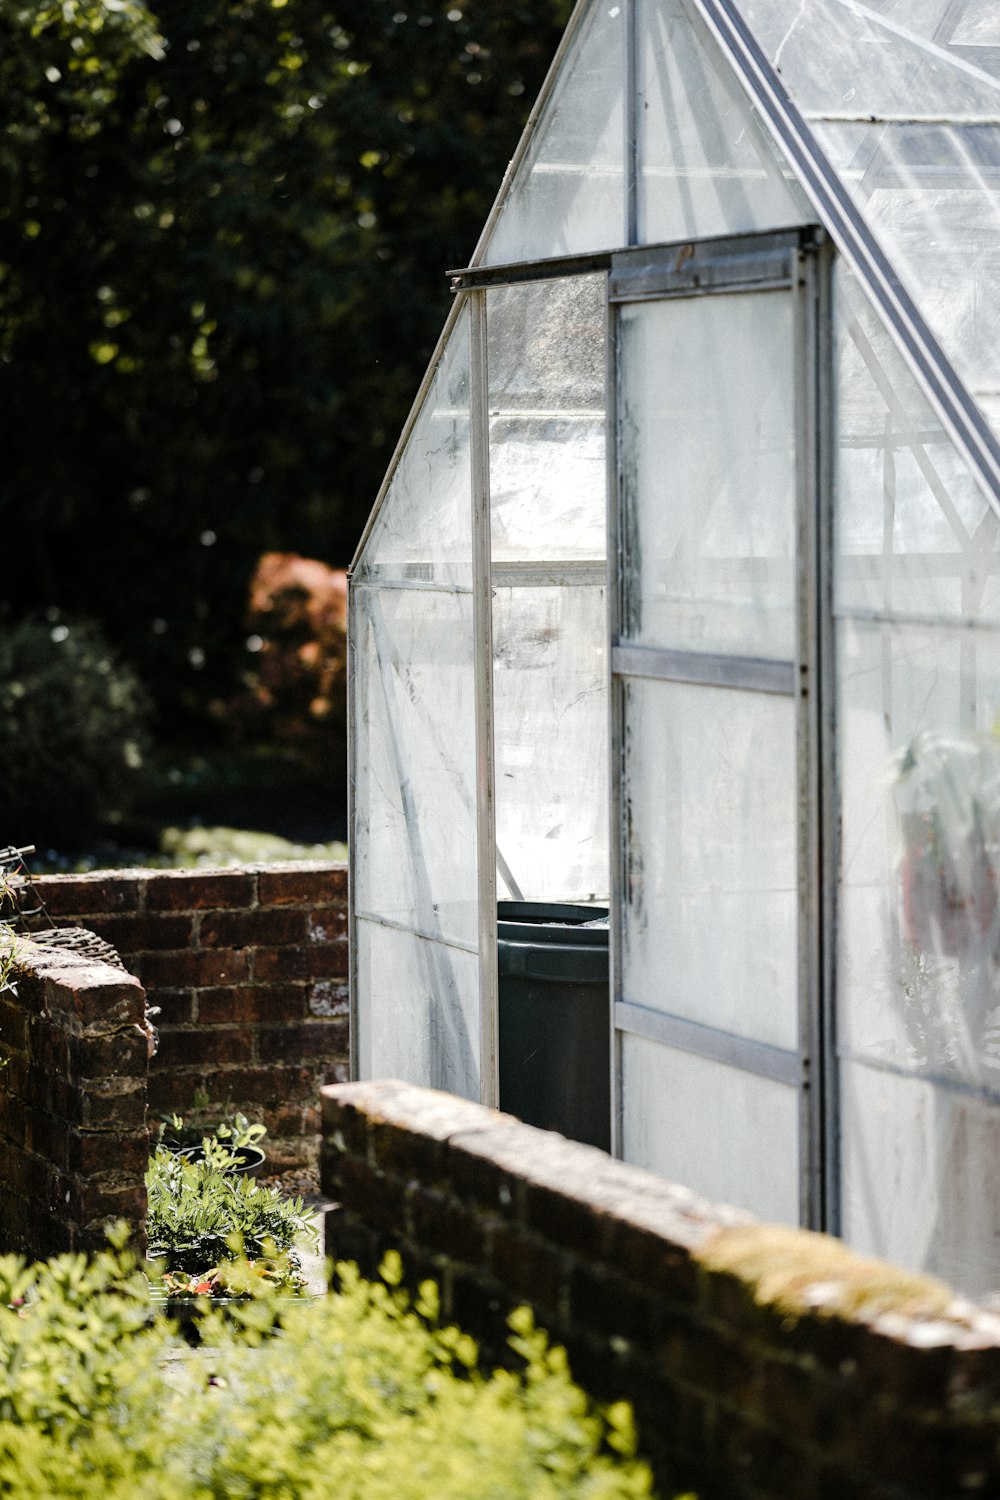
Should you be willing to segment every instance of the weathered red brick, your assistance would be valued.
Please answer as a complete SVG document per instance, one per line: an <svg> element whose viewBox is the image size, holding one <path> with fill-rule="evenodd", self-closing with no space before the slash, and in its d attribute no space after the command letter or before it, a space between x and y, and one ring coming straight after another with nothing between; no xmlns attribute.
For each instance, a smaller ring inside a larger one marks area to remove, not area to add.
<svg viewBox="0 0 1000 1500"><path fill-rule="evenodd" d="M198 1024L211 1025L237 1022L247 1024L303 1021L306 1015L306 989L304 985L286 984L282 985L245 985L237 988L225 987L202 990L198 993Z"/></svg>
<svg viewBox="0 0 1000 1500"><path fill-rule="evenodd" d="M130 1173L140 1178L145 1172L149 1155L149 1145L145 1129L128 1134L115 1130L79 1130L72 1132L69 1139L68 1164L70 1172L89 1177L113 1173Z"/></svg>
<svg viewBox="0 0 1000 1500"><path fill-rule="evenodd" d="M347 936L348 918L346 903L316 907L308 913L309 939L315 942L327 942Z"/></svg>
<svg viewBox="0 0 1000 1500"><path fill-rule="evenodd" d="M144 884L144 876L120 872L96 872L91 874L44 876L36 877L34 883L50 915L54 917L73 917L78 925L88 925L84 918L91 914L138 911Z"/></svg>
<svg viewBox="0 0 1000 1500"><path fill-rule="evenodd" d="M261 1066L251 1069L237 1068L208 1079L208 1085L220 1103L230 1099L249 1103L274 1105L296 1100L307 1100L315 1096L318 1089L317 1069L305 1067Z"/></svg>
<svg viewBox="0 0 1000 1500"><path fill-rule="evenodd" d="M316 861L302 861L294 865L261 867L258 874L258 892L261 905L314 904L321 901L330 904L347 895L347 865Z"/></svg>
<svg viewBox="0 0 1000 1500"><path fill-rule="evenodd" d="M254 976L257 981L306 980L325 980L344 977L348 970L348 950L345 942L283 948L263 948L256 951L254 958Z"/></svg>
<svg viewBox="0 0 1000 1500"><path fill-rule="evenodd" d="M146 1036L133 1027L126 1031L108 1036L96 1036L73 1038L70 1042L70 1063L77 1077L90 1078L101 1076L139 1076L145 1073L148 1057Z"/></svg>
<svg viewBox="0 0 1000 1500"><path fill-rule="evenodd" d="M144 978L148 989L154 990L162 986L170 988L198 988L223 984L237 984L249 978L249 963L247 950L220 949L216 950L191 950L174 953L147 954L144 964Z"/></svg>
<svg viewBox="0 0 1000 1500"><path fill-rule="evenodd" d="M154 1018L154 1023L157 1027L186 1025L193 1020L193 992L189 989L158 988L149 996L150 1002L160 1009L160 1015Z"/></svg>
<svg viewBox="0 0 1000 1500"><path fill-rule="evenodd" d="M192 915L139 912L125 915L95 916L87 920L86 926L113 945L129 968L129 960L149 950L173 950L189 946L193 935L194 919ZM67 921L65 925L76 925Z"/></svg>
<svg viewBox="0 0 1000 1500"><path fill-rule="evenodd" d="M237 910L207 913L201 918L199 940L203 947L280 946L304 941L309 934L309 915L300 909L273 908L244 911Z"/></svg>
<svg viewBox="0 0 1000 1500"><path fill-rule="evenodd" d="M248 1031L229 1027L217 1029L196 1029L188 1031L175 1031L166 1029L161 1033L159 1050L154 1061L156 1068L163 1070L175 1067L207 1066L211 1064L248 1063L253 1057L253 1039Z"/></svg>
<svg viewBox="0 0 1000 1500"><path fill-rule="evenodd" d="M344 1021L314 1021L295 1026L262 1027L259 1034L259 1056L263 1062L293 1062L345 1056L348 1044L348 1029Z"/></svg>
<svg viewBox="0 0 1000 1500"><path fill-rule="evenodd" d="M255 875L242 871L180 872L158 872L148 877L146 895L147 908L151 911L201 911L214 908L226 910L251 906L255 893Z"/></svg>

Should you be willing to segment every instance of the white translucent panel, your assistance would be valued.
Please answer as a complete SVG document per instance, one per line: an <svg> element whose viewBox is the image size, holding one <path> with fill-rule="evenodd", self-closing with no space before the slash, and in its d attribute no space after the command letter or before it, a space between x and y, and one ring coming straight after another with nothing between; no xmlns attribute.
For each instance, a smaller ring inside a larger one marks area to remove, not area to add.
<svg viewBox="0 0 1000 1500"><path fill-rule="evenodd" d="M1000 1179L1000 1108L997 1103L917 1079L843 1060L840 1069L844 1238L859 1252L881 1256L908 1267L942 1277L965 1294L977 1297L1000 1291L1000 1197L994 1187Z"/></svg>
<svg viewBox="0 0 1000 1500"><path fill-rule="evenodd" d="M835 592L838 608L946 620L976 619L1000 624L1000 555L997 550L998 519L955 450L853 278L838 261L835 279L836 486L837 490Z"/></svg>
<svg viewBox="0 0 1000 1500"><path fill-rule="evenodd" d="M625 6L618 0L593 0L563 60L559 77L544 107L525 156L507 192L483 257L486 263L500 264L617 247L626 243L623 103Z"/></svg>
<svg viewBox="0 0 1000 1500"><path fill-rule="evenodd" d="M493 560L603 559L606 553L605 321L605 277L591 276L509 287L487 295L491 522Z"/></svg>
<svg viewBox="0 0 1000 1500"><path fill-rule="evenodd" d="M476 955L362 920L357 923L356 969L358 992L366 999L357 1016L359 1069L361 1078L392 1078L479 1099L479 967Z"/></svg>
<svg viewBox="0 0 1000 1500"><path fill-rule="evenodd" d="M961 10L948 40L949 45L967 47L1000 47L1000 13L994 0L967 0L965 7Z"/></svg>
<svg viewBox="0 0 1000 1500"><path fill-rule="evenodd" d="M501 895L541 901L582 901L606 899L609 891L607 749L608 731L605 588L593 587L495 588L493 618L496 836Z"/></svg>
<svg viewBox="0 0 1000 1500"><path fill-rule="evenodd" d="M877 7L844 0L746 0L741 9L794 101L809 121L823 150L887 253L892 266L988 418L996 419L1000 375L1000 79L995 74L997 56L983 54L993 72L979 66L968 36L986 34L982 11L963 44L949 45L960 32L957 7L938 13L934 4L897 0Z"/></svg>
<svg viewBox="0 0 1000 1500"><path fill-rule="evenodd" d="M478 946L475 782L476 778L472 603L470 595L382 587L358 589L355 643L357 666L355 717L358 747L355 759L354 900L357 912L374 914L426 934Z"/></svg>
<svg viewBox="0 0 1000 1500"><path fill-rule="evenodd" d="M686 1186L708 1199L745 1209L768 1221L798 1223L799 1216L798 1094L794 1088L629 1034L621 1038L623 1156L626 1160Z"/></svg>
<svg viewBox="0 0 1000 1500"><path fill-rule="evenodd" d="M624 904L621 967L623 1000L789 1049L798 1049L797 972L796 731L793 699L763 694L633 679L625 685L622 776Z"/></svg>
<svg viewBox="0 0 1000 1500"><path fill-rule="evenodd" d="M768 142L731 70L719 61L716 48L692 20L685 0L638 0L638 175L640 242L645 243L754 231L812 221L814 217L803 194Z"/></svg>
<svg viewBox="0 0 1000 1500"><path fill-rule="evenodd" d="M1000 633L990 630L952 630L871 624L847 619L837 632L842 836L838 955L841 1044L852 1054L973 1087L1000 1090L1000 678Z"/></svg>
<svg viewBox="0 0 1000 1500"><path fill-rule="evenodd" d="M454 328L402 454L354 575L360 581L417 581L471 588L472 575L470 421L469 414L469 347L468 312L462 312Z"/></svg>
<svg viewBox="0 0 1000 1500"><path fill-rule="evenodd" d="M619 418L624 522L624 638L641 644L784 658L794 657L796 645L795 405L791 299L785 291L641 303L621 308L619 340Z"/></svg>
<svg viewBox="0 0 1000 1500"><path fill-rule="evenodd" d="M937 114L994 112L999 94L995 80L932 40L943 5L937 0L930 6L905 0L875 6L852 0L744 0L739 8L771 63L780 70L783 84L807 111L862 117L890 112L911 115L925 110Z"/></svg>

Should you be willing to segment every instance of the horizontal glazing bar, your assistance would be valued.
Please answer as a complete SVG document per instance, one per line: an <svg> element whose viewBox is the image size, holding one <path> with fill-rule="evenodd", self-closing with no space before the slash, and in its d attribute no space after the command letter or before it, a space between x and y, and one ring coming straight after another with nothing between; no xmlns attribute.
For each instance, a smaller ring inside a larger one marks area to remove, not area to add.
<svg viewBox="0 0 1000 1500"><path fill-rule="evenodd" d="M478 956L479 946L444 937L440 932L433 933L404 922L400 922L369 912L358 910L354 913L356 921L362 921L391 930L400 932L434 943Z"/></svg>
<svg viewBox="0 0 1000 1500"><path fill-rule="evenodd" d="M607 567L603 560L567 560L550 562L534 561L519 563L492 563L491 580L494 587L597 586L604 586L607 582Z"/></svg>
<svg viewBox="0 0 1000 1500"><path fill-rule="evenodd" d="M839 1059L867 1070L932 1086L943 1091L979 1100L991 1105L1000 1106L1000 1089L986 1085L980 1085L933 1071L915 1071L881 1058L870 1057L844 1049L837 1052Z"/></svg>
<svg viewBox="0 0 1000 1500"><path fill-rule="evenodd" d="M480 288L498 287L532 281L605 272L610 265L612 251L600 251L584 254L559 257L538 261L518 262L505 265L483 265L451 270L446 273L454 293Z"/></svg>
<svg viewBox="0 0 1000 1500"><path fill-rule="evenodd" d="M660 680L757 691L791 696L796 692L796 668L793 662L749 657L736 657L650 647L617 645L612 648L611 659L612 672L620 676L637 676Z"/></svg>
<svg viewBox="0 0 1000 1500"><path fill-rule="evenodd" d="M609 297L612 302L628 301L650 296L688 295L728 290L780 288L789 286L794 278L798 250L815 242L815 230L792 229L762 235L731 237L637 249L614 254L609 279Z"/></svg>
<svg viewBox="0 0 1000 1500"><path fill-rule="evenodd" d="M804 1063L796 1053L674 1016L665 1015L621 1000L614 1007L615 1026L622 1032L639 1036L685 1052L711 1059L795 1088L803 1081Z"/></svg>
<svg viewBox="0 0 1000 1500"><path fill-rule="evenodd" d="M469 595L473 592L471 587L417 579L402 579L387 577L376 576L372 577L352 578L352 588L377 591L387 589L393 589L407 591L422 591L453 595Z"/></svg>

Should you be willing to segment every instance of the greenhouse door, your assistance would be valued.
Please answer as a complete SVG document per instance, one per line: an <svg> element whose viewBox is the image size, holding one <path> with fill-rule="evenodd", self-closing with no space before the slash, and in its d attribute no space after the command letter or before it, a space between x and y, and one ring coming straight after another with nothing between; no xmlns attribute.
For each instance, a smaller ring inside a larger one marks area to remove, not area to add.
<svg viewBox="0 0 1000 1500"><path fill-rule="evenodd" d="M613 992L615 1137L618 1154L705 1195L782 1222L821 1222L821 1115L809 1069L819 1050L818 834L809 812L817 807L814 520L818 512L815 456L820 364L816 334L824 259L806 230L616 255L609 279L614 359L612 555L621 559L612 616L613 829L617 831Z"/></svg>

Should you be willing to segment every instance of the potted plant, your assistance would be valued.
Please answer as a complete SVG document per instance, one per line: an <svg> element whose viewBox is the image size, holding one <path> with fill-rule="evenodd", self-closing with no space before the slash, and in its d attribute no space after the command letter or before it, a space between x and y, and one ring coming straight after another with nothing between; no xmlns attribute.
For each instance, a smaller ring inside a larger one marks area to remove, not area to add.
<svg viewBox="0 0 1000 1500"><path fill-rule="evenodd" d="M266 1287L296 1295L306 1290L297 1245L304 1242L315 1248L319 1241L315 1218L299 1198L285 1198L277 1189L262 1185L219 1164L225 1150L208 1141L205 1159L194 1160L160 1146L151 1159L147 1173L147 1238L154 1296L171 1303L204 1296L222 1302L250 1297Z"/></svg>

